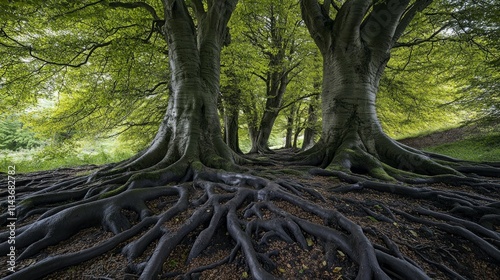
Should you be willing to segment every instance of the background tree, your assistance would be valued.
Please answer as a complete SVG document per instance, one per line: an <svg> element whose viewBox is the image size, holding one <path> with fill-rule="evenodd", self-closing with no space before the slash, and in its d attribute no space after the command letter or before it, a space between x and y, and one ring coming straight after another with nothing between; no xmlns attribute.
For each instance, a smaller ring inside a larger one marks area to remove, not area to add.
<svg viewBox="0 0 500 280"><path fill-rule="evenodd" d="M29 149L40 145L39 140L35 136L34 132L28 128L24 127L23 123L17 120L15 116L4 116L4 120L0 120L0 149L10 150Z"/></svg>
<svg viewBox="0 0 500 280"><path fill-rule="evenodd" d="M294 74L301 62L303 56L300 50L300 18L293 9L297 4L292 1L271 1L263 5L262 1L256 2L248 1L243 3L244 19L246 26L245 35L252 44L256 46L267 61L267 65L261 70L256 71L253 73L265 83L265 94L266 98L264 110L256 131L251 133L252 147L249 153L267 153L271 152L268 142L275 122L281 107L283 98L288 85L296 74Z"/></svg>

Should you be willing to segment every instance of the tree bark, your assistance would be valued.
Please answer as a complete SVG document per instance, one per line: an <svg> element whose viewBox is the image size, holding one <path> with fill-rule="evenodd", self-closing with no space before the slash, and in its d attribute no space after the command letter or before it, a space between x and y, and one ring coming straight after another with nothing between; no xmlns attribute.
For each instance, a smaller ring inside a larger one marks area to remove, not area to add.
<svg viewBox="0 0 500 280"><path fill-rule="evenodd" d="M318 119L316 109L316 103L317 97L315 97L313 102L309 104L308 111L308 118L306 122L306 126L304 130L304 136L303 143L301 149L303 151L307 150L314 146L315 142L316 130L316 124ZM319 84L318 87L320 87Z"/></svg>
<svg viewBox="0 0 500 280"><path fill-rule="evenodd" d="M285 148L292 148L292 143L294 134L293 131L295 120L295 104L293 104L290 108L287 118L286 138L285 139Z"/></svg>

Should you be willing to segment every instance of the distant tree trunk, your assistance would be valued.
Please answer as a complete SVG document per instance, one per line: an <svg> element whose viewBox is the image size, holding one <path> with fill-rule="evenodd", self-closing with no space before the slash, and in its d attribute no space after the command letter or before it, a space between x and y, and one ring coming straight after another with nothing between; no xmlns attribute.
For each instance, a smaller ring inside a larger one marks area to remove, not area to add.
<svg viewBox="0 0 500 280"><path fill-rule="evenodd" d="M304 151L309 149L314 146L315 142L314 142L316 134L316 125L318 117L317 116L316 108L316 104L312 104L315 102L309 104L308 111L308 117L306 122L306 126L304 132L304 136L303 143L301 149L302 150Z"/></svg>
<svg viewBox="0 0 500 280"><path fill-rule="evenodd" d="M237 160L236 154L225 144L222 138L220 122L217 109L217 101L219 93L220 61L220 51L228 35L227 23L237 1L230 0L213 2L209 11L199 10L197 28L184 1L173 0L165 2L165 18L164 33L169 46L168 50L171 70L171 87L172 91L168 101L168 106L164 118L154 139L148 148L130 160L120 165L133 170L148 168L152 170L160 169L174 164L184 166L195 160L199 160L206 165L219 168L231 168Z"/></svg>
<svg viewBox="0 0 500 280"><path fill-rule="evenodd" d="M329 16L328 10L330 5L322 6L315 0L301 0L301 7L304 20L323 57L322 114L322 132L320 141L311 149L303 153L309 163L349 171L369 174L380 179L393 180L392 175L399 175L394 168L425 174L458 173L452 169L436 163L423 153L400 145L384 133L378 119L375 105L380 79L390 57L390 50L416 13L432 2L425 0L418 0L407 8L410 1L398 1L378 2L372 6L372 1L355 0L345 2L338 12L334 22ZM383 163L388 164L393 168L385 168Z"/></svg>
<svg viewBox="0 0 500 280"><path fill-rule="evenodd" d="M287 87L290 81L289 75L299 64L298 62L292 63L294 59L292 56L297 46L294 39L294 31L290 31L285 29L289 17L284 10L279 6L284 3L271 1L266 19L266 24L264 29L256 31L252 30L246 36L259 47L261 51L269 60L267 69L263 74L255 74L266 83L266 102L264 111L259 123L257 139L251 149L250 153L272 153L269 147L269 139L276 119L281 109L281 103ZM261 42L265 39L265 43Z"/></svg>
<svg viewBox="0 0 500 280"><path fill-rule="evenodd" d="M298 139L300 134L303 129L302 127L297 127L294 134L293 139L293 146L291 146L295 149L297 148L298 144Z"/></svg>
<svg viewBox="0 0 500 280"><path fill-rule="evenodd" d="M241 91L238 87L239 82L237 77L232 70L234 69L229 69L226 72L226 76L228 77L229 81L228 85L224 86L222 90L222 97L223 101L222 104L224 120L224 139L226 144L234 151L239 154L243 154L239 146L239 115L241 99Z"/></svg>
<svg viewBox="0 0 500 280"><path fill-rule="evenodd" d="M228 114L227 111L224 119L225 121L225 141L226 143L231 149L237 153L242 154L242 152L239 146L239 126L238 121L239 117L238 112L230 111Z"/></svg>
<svg viewBox="0 0 500 280"><path fill-rule="evenodd" d="M285 148L292 148L292 141L294 140L293 137L294 135L293 130L295 122L295 104L293 104L290 106L290 110L287 117L287 124L286 133L285 144Z"/></svg>

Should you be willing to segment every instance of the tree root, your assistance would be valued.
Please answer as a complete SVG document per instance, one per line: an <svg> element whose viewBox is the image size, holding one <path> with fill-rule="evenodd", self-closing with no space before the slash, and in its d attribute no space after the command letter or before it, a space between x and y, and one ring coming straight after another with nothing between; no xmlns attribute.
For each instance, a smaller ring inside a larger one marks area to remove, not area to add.
<svg viewBox="0 0 500 280"><path fill-rule="evenodd" d="M321 140L311 149L297 154L288 159L288 165L311 165L329 170L361 175L367 175L373 178L386 181L426 184L440 182L456 184L484 184L484 177L491 177L500 178L500 163L490 162L477 163L459 160L441 155L423 152L391 139L382 133L378 135L366 138L362 134L351 131L345 136L338 136L332 143Z"/></svg>
<svg viewBox="0 0 500 280"><path fill-rule="evenodd" d="M415 258L400 250L401 242L374 228L363 228L349 217L352 213L343 210L343 204L347 203L379 223L400 224L402 220L428 226L446 233L458 235L474 244L494 263L500 262L500 234L495 229L500 210L500 204L497 198L461 191L450 191L427 187L417 187L374 181L365 176L314 168L312 173L329 176L337 176L351 184L334 188L319 190L294 180L266 178L248 174L234 173L208 168L197 162L189 163L181 161L164 169L139 176L138 173L109 175L87 182L89 176L73 179L64 177L68 183L54 181L49 191L43 192L36 184L30 183L31 190L23 193L24 201L19 203L19 221L40 214L36 221L20 227L16 232L16 248L19 253L17 262L30 259L62 241L70 239L84 228L100 226L115 235L89 248L75 252L52 256L9 275L4 279L36 279L67 267L81 263L113 250L119 250L127 258L129 271L141 279L180 276L187 278L235 260L240 252L253 279L274 279L280 276L275 259L277 253L269 248L277 240L298 244L303 250L310 250L312 239L322 246L329 266L335 262L331 252L342 251L358 268L357 279L427 279L431 278ZM182 271L165 269L165 265L180 244L189 245L184 260L188 265L203 256L221 232L229 237L225 241L233 250L217 261ZM428 201L431 205L411 209L401 209L380 201L360 201L352 198L326 197L327 192L340 194L369 191ZM453 268L436 262L421 250L414 249L415 255L421 255L420 260L431 264L447 275L459 275ZM10 251L9 232L2 232L0 236L0 256ZM159 200L165 201L153 207L152 201ZM117 177L121 183L127 177L126 184L117 184ZM450 212L444 213L435 209L444 209ZM472 179L471 186L479 183ZM491 180L491 187L498 184ZM131 211L134 215L128 215L125 211Z"/></svg>
<svg viewBox="0 0 500 280"><path fill-rule="evenodd" d="M498 189L500 185L497 181L492 180L486 183L478 179L462 180L463 185L468 185L474 193L478 191L477 186L488 186L495 189L496 194L487 196L464 191L439 189L426 186L410 186L367 180L362 177L345 173L339 171L335 172L321 169L313 169L311 173L324 176L338 176L351 184L330 189L331 192L343 193L371 191L394 194L406 198L424 200L431 204L426 207L422 206L410 208L414 215L406 210L389 207L380 201L370 202L347 199L343 199L351 205L355 205L366 213L370 218L380 222L399 224L399 219L395 215L401 216L408 221L432 227L450 235L459 236L483 252L492 263L500 264L500 234L496 226L500 225L500 221L497 217L500 212L500 207ZM413 247L417 255L452 278L464 279L461 275L445 265L433 261L419 250ZM401 258L398 247L387 236L381 235L383 240L393 257ZM440 182L445 181L438 177L434 182ZM454 185L458 185L458 181L448 181ZM332 197L331 199L338 202L338 198ZM432 219L422 218L426 215ZM441 211L433 210L433 208L443 210ZM373 205L378 206L373 210Z"/></svg>

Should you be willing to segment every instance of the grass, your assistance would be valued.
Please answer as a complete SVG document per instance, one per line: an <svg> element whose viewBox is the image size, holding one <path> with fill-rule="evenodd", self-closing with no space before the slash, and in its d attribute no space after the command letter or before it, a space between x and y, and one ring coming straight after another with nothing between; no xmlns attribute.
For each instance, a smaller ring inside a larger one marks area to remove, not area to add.
<svg viewBox="0 0 500 280"><path fill-rule="evenodd" d="M101 143L97 144L93 143L87 143L83 148L67 147L48 148L35 150L11 151L0 150L0 172L6 172L9 166L15 165L17 173L24 173L43 170L49 170L64 167L72 167L91 164L99 165L123 160L133 155L132 151L112 143ZM500 161L500 132L490 132L483 135L479 134L472 135L465 139L441 145L424 148L427 151L447 155L459 159L475 161Z"/></svg>
<svg viewBox="0 0 500 280"><path fill-rule="evenodd" d="M47 147L29 150L12 151L4 150L0 150L0 172L6 172L9 166L16 166L16 173L27 173L36 171L49 170L67 167L73 167L92 164L99 165L113 162L117 162L128 158L133 155L132 151L128 149L115 146L111 143L88 143L82 146L69 146Z"/></svg>
<svg viewBox="0 0 500 280"><path fill-rule="evenodd" d="M443 154L460 159L474 161L500 161L500 133L496 132L490 132L489 134L483 135L473 135L468 138L454 142L426 148L424 150L435 153Z"/></svg>

